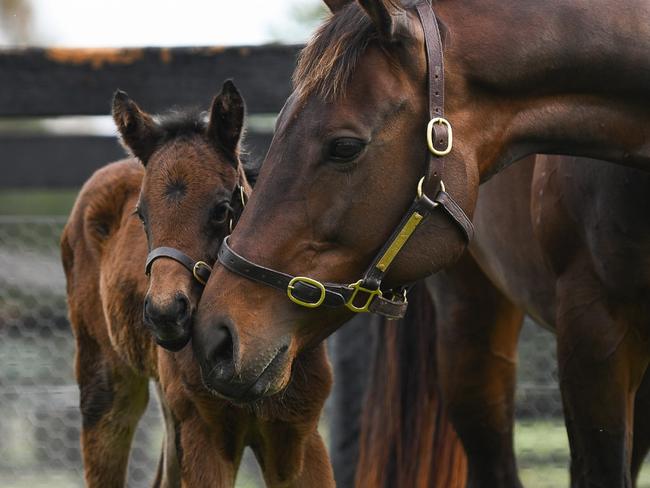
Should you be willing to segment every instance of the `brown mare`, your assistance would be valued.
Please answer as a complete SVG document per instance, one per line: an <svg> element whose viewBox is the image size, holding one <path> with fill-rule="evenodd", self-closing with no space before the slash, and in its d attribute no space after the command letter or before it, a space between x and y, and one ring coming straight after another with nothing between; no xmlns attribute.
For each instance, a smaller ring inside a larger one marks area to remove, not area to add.
<svg viewBox="0 0 650 488"><path fill-rule="evenodd" d="M527 154L546 152L599 157L629 166L650 169L650 3L637 0L498 0L444 0L433 3L444 41L445 72L428 70L422 24L411 2L403 6L394 0L331 1L327 2L334 11L302 53L295 75L295 88L278 119L275 137L266 157L255 192L229 242L230 248L250 261L295 276L309 277L312 292L325 288L324 282L355 283L397 226L414 197L429 157L423 134L431 118L429 76L445 74L446 115L454 129L453 146L441 174L449 194L469 214L474 210L479 183ZM278 290L242 275L218 265L206 286L192 331L205 383L231 397L241 391L260 397L281 391L288 383L295 358L318 343L352 315L346 307L315 307L324 295L314 294L313 308L299 306L289 299L296 289ZM466 247L465 237L447 213L439 210L420 225L395 260L385 281L388 289L418 281L456 262ZM573 413L585 423L572 431L574 445L585 445L586 465L592 466L607 456L623 457L619 440L605 436L593 442L592 429L598 429L580 392ZM631 412L631 396L614 389L606 394L612 412ZM429 177L423 187L425 196L439 195L437 180ZM590 471L581 484L602 484L596 471Z"/></svg>
<svg viewBox="0 0 650 488"><path fill-rule="evenodd" d="M434 439L419 443L413 432L389 432L385 425L411 425L409 415L425 425L438 419L438 430L447 429L444 415L449 414L467 452L469 486L519 487L512 439L517 340L524 312L557 334L560 378L572 456L571 467L573 486L634 486L650 444L650 374L647 369L650 340L650 262L647 255L650 233L646 210L650 207L650 174L604 162L557 156L536 156L516 164L482 186L474 217L477 233L469 253L454 266L428 280L434 308L425 296L417 295L419 314L428 309L431 318L424 328L421 320L384 326L366 408L364 438L358 476L358 486L464 486L464 463L454 436L439 432L438 445ZM437 380L422 386L411 379L413 370L426 371ZM454 452L456 457L448 465L430 455ZM429 354L418 353L415 344L428 344ZM418 483L423 475L446 483ZM401 444L416 444L405 447L408 456L397 456ZM405 415L394 407L405 402ZM442 396L447 412L436 402ZM405 342L410 349L398 349Z"/></svg>
<svg viewBox="0 0 650 488"><path fill-rule="evenodd" d="M166 245L212 264L221 240L229 231L229 219L238 198L237 185L249 188L238 154L244 115L244 102L234 85L228 81L213 102L207 124L202 115L179 112L155 118L142 111L125 93L117 92L112 113L125 145L138 158L113 163L95 173L82 189L62 236L62 256L67 279L70 316L77 342L76 372L81 394L82 442L86 482L90 487L124 486L130 445L137 423L147 404L149 379L156 380L165 418L166 434L155 486L232 487L245 445L251 447L260 463L268 487L333 486L331 466L317 427L322 406L331 386L331 374L323 346L303 355L295 379L281 397L267 399L241 407L216 396L202 384L198 365L189 346L175 353L156 347L154 340L170 349L179 350L189 341L192 317L203 288L191 272L172 259L155 259L148 280L143 271L148 250Z"/></svg>

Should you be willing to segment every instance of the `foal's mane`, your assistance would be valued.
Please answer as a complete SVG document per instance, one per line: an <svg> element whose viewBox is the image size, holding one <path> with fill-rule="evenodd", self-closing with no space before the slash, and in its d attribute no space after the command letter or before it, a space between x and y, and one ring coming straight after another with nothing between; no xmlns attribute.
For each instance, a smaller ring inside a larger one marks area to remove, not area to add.
<svg viewBox="0 0 650 488"><path fill-rule="evenodd" d="M168 142L175 139L190 137L198 135L202 136L207 132L208 122L207 113L196 108L180 109L176 108L155 116L158 128L160 132L161 144Z"/></svg>
<svg viewBox="0 0 650 488"><path fill-rule="evenodd" d="M353 1L325 20L299 55L297 67L293 75L293 85L301 100L311 94L315 94L327 101L332 101L342 95L367 47L379 40L379 34L369 17L355 0ZM406 9L412 6L412 1L389 0L397 6Z"/></svg>

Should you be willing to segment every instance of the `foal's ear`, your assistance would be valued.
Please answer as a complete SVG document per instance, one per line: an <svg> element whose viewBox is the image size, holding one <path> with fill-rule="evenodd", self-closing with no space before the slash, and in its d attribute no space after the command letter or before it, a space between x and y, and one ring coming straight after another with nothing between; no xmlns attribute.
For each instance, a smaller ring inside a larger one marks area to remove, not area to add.
<svg viewBox="0 0 650 488"><path fill-rule="evenodd" d="M332 13L335 13L353 1L351 0L324 0L325 3L329 9Z"/></svg>
<svg viewBox="0 0 650 488"><path fill-rule="evenodd" d="M397 35L408 28L407 18L406 13L402 7L399 0L357 0L359 4L370 18L384 41L391 42L395 40Z"/></svg>
<svg viewBox="0 0 650 488"><path fill-rule="evenodd" d="M208 128L208 136L213 143L217 144L217 146L238 157L239 149L239 145L242 134L245 114L245 103L239 91L231 80L226 80L223 85L221 92L214 98L210 111L210 116Z"/></svg>
<svg viewBox="0 0 650 488"><path fill-rule="evenodd" d="M145 165L155 150L159 136L157 125L151 116L140 109L136 103L123 91L119 90L114 93L112 105L112 116L119 132L124 146Z"/></svg>

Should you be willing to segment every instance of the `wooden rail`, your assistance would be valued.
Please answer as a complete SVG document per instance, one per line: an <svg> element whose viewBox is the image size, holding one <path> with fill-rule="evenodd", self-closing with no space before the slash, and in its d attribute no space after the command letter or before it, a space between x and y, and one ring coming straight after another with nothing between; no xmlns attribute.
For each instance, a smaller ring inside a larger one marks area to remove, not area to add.
<svg viewBox="0 0 650 488"><path fill-rule="evenodd" d="M8 118L83 115L109 115L112 93L119 88L125 90L147 111L156 112L172 106L190 106L207 107L225 79L232 78L245 97L249 114L277 113L290 93L290 79L300 46L269 45L254 47L132 48L126 49L43 49L39 48L0 50L0 117ZM78 187L97 167L123 156L124 152L112 137L15 134L0 132L0 188ZM248 136L250 152L259 157L265 153L271 136L250 131Z"/></svg>

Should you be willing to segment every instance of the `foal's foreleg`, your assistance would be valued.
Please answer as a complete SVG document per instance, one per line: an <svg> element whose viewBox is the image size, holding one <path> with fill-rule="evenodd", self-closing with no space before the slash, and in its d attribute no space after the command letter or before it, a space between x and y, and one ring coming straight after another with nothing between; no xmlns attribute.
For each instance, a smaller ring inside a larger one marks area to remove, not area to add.
<svg viewBox="0 0 650 488"><path fill-rule="evenodd" d="M232 488L235 484L235 479L243 451L243 445L236 432L233 438L225 433L230 430L237 431L238 427L224 417L222 424L218 425L216 429L212 425L205 423L197 411L180 421L180 425L177 431L176 443L178 447L177 455L181 471L181 488Z"/></svg>
<svg viewBox="0 0 650 488"><path fill-rule="evenodd" d="M513 447L513 421L516 362L516 350L523 314L490 283L468 254L455 267L428 280L427 284L433 296L436 310L438 377L452 423L463 444L468 460L468 488L520 488L521 484L518 478Z"/></svg>
<svg viewBox="0 0 650 488"><path fill-rule="evenodd" d="M332 468L328 453L322 438L316 429L308 434L298 433L292 425L278 424L266 429L265 444L262 448L257 447L253 449L261 465L265 481L268 488L300 488L304 487L317 488L332 488L336 487Z"/></svg>
<svg viewBox="0 0 650 488"><path fill-rule="evenodd" d="M611 300L604 300L605 291L586 265L583 270L575 270L558 279L558 300L557 321L560 382L571 449L571 474L573 487L627 488L632 486L630 467L635 394L642 380L647 364L648 344L631 321L624 308Z"/></svg>
<svg viewBox="0 0 650 488"><path fill-rule="evenodd" d="M86 486L90 488L116 488L125 486L128 461L132 439L138 422L146 407L148 400L148 379L137 374L116 359L104 357L94 339L82 335L82 339L78 337L76 369L80 393L80 406L82 417L82 429L81 440Z"/></svg>
<svg viewBox="0 0 650 488"><path fill-rule="evenodd" d="M181 484L180 449L180 424L174 415L167 403L159 383L156 383L157 393L162 411L165 428L165 433L156 475L152 488L180 488Z"/></svg>

